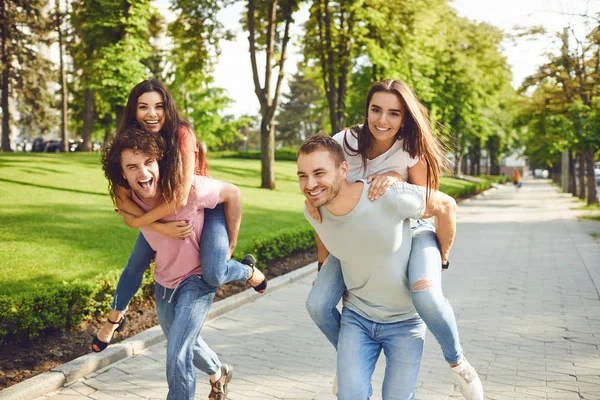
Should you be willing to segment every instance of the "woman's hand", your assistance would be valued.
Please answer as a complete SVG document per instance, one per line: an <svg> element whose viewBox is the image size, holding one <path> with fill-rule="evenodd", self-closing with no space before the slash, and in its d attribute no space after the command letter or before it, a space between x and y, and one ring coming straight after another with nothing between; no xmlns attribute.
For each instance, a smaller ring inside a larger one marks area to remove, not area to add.
<svg viewBox="0 0 600 400"><path fill-rule="evenodd" d="M128 227L133 228L138 228L141 227L135 223L137 219L134 215L127 212L123 210L116 208L115 207L115 212L117 212L123 219L123 221Z"/></svg>
<svg viewBox="0 0 600 400"><path fill-rule="evenodd" d="M381 196L388 190L390 186L400 180L395 176L389 176L385 174L379 174L375 175L372 175L367 178L367 181L370 185L369 189L368 196L371 201L375 201Z"/></svg>
<svg viewBox="0 0 600 400"><path fill-rule="evenodd" d="M191 234L193 229L193 224L189 223L186 221L171 221L173 222L158 223L159 229L159 233L170 237L174 239L183 240Z"/></svg>
<svg viewBox="0 0 600 400"><path fill-rule="evenodd" d="M318 208L313 207L308 201L309 200L305 200L305 205L308 212L311 216L314 219L318 222L320 223L322 222L322 218L318 209Z"/></svg>

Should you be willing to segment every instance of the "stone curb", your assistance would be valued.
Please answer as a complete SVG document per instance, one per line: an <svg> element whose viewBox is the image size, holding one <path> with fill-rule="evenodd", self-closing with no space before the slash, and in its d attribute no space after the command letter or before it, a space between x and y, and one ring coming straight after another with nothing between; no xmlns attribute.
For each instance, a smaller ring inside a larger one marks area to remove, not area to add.
<svg viewBox="0 0 600 400"><path fill-rule="evenodd" d="M41 374L9 387L0 391L0 399L17 399L24 400L35 399L48 393L59 390L63 385L73 382L118 361L133 355L139 354L147 348L165 340L163 333L158 325L110 347L99 353L91 353L61 365L50 371ZM248 289L242 292L217 302L211 308L206 320L213 319L241 306L256 300L262 296L268 295L271 291L280 289L294 282L316 272L316 262L268 281L268 292L264 294L259 294L252 289Z"/></svg>

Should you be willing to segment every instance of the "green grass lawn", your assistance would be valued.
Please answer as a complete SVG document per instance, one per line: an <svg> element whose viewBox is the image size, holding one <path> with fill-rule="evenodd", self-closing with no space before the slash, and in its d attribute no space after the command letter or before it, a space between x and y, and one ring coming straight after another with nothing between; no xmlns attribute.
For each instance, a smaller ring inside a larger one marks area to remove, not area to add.
<svg viewBox="0 0 600 400"><path fill-rule="evenodd" d="M107 184L100 167L99 155L82 153L58 154L0 153L0 195L2 207L0 213L0 293L7 295L44 290L62 282L76 279L87 280L110 271L119 271L124 267L138 231L127 228L116 213L107 192ZM255 238L274 231L306 225L302 212L304 198L298 188L295 161L278 161L275 166L277 191L258 189L260 182L260 161L254 160L221 158L210 161L211 172L215 178L231 182L241 188L243 199L243 219L237 250L244 252L251 249ZM442 177L441 190L453 195L464 192L473 183Z"/></svg>
<svg viewBox="0 0 600 400"><path fill-rule="evenodd" d="M2 203L0 214L0 292L6 295L40 290L64 281L77 279L88 280L110 270L120 271L124 267L138 231L127 228L116 213L107 192L107 184L100 167L99 154L11 154L0 154L0 196ZM276 162L277 191L260 190L260 164L257 160L217 159L210 162L213 177L234 183L240 187L243 197L244 213L238 247L242 251L251 249L255 237L278 230L307 224L302 214L303 197L298 188L294 162Z"/></svg>

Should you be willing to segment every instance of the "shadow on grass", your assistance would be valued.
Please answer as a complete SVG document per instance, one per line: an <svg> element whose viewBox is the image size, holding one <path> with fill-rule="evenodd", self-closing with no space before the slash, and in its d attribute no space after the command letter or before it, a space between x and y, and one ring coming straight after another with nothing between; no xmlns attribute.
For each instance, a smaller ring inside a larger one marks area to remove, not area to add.
<svg viewBox="0 0 600 400"><path fill-rule="evenodd" d="M260 179L260 172L257 173L257 170L234 167L219 165L211 165L210 168L211 171L215 171L220 173L229 174L237 176L241 178L247 178Z"/></svg>
<svg viewBox="0 0 600 400"><path fill-rule="evenodd" d="M84 194L102 196L109 196L108 193L95 192L76 189L64 188L57 187L45 185L36 184L27 182L18 181L2 178L0 178L0 182L4 182L26 186L38 188L48 189L68 192L80 194Z"/></svg>

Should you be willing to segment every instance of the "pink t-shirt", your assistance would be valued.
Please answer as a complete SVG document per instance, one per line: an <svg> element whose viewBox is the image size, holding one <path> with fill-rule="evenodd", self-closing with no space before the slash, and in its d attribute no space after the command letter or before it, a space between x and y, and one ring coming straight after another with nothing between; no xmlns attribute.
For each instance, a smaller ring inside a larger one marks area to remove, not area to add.
<svg viewBox="0 0 600 400"><path fill-rule="evenodd" d="M156 251L154 280L161 285L171 289L176 287L181 282L192 275L202 273L201 267L199 243L204 220L204 208L214 208L218 203L220 195L218 182L210 178L196 175L189 195L187 204L180 210L160 220L162 222L186 220L193 224L193 233L183 240L174 239L156 232L148 227L142 227L141 231L152 248ZM146 212L153 208L148 205L133 192L132 199Z"/></svg>

